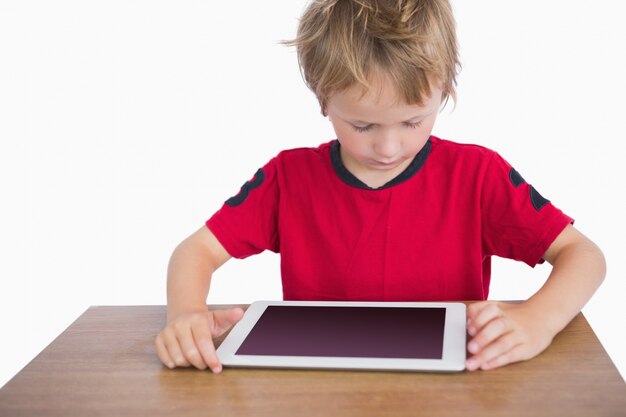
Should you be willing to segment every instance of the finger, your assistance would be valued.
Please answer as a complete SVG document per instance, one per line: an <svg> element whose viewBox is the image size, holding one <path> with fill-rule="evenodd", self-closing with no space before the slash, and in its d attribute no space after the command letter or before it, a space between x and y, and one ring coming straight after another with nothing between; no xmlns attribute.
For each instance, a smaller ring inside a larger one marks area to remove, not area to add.
<svg viewBox="0 0 626 417"><path fill-rule="evenodd" d="M175 364L173 360L170 356L166 347L164 343L161 335L158 335L155 340L155 345L158 357L164 365L171 369L175 367Z"/></svg>
<svg viewBox="0 0 626 417"><path fill-rule="evenodd" d="M487 323L484 327L480 329L478 333L468 344L468 351L475 354L480 352L494 341L504 335L512 331L512 325L510 319L504 316L502 316L494 319Z"/></svg>
<svg viewBox="0 0 626 417"><path fill-rule="evenodd" d="M480 368L487 369L482 367L500 356L505 354L521 343L512 332L508 334L504 335L488 345L477 354L468 360L467 365L468 370L474 370Z"/></svg>
<svg viewBox="0 0 626 417"><path fill-rule="evenodd" d="M236 323L242 319L244 313L242 308L235 308L233 309L221 310L217 310L213 311L213 325L211 331L212 337L219 337L229 329Z"/></svg>
<svg viewBox="0 0 626 417"><path fill-rule="evenodd" d="M474 320L482 310L494 302L490 301L481 301L468 305L466 310L468 333L470 328L474 327Z"/></svg>
<svg viewBox="0 0 626 417"><path fill-rule="evenodd" d="M511 349L497 356L489 361L482 364L480 369L487 370L493 369L507 365L513 363L522 361L527 359L524 346L522 344L518 344Z"/></svg>
<svg viewBox="0 0 626 417"><path fill-rule="evenodd" d="M162 332L163 337L163 341L168 352L170 356L174 362L176 366L186 367L190 366L189 362L185 358L180 347L178 338L174 331L168 328Z"/></svg>
<svg viewBox="0 0 626 417"><path fill-rule="evenodd" d="M473 336L479 333L482 328L488 323L493 320L503 315L502 311L496 303L489 303L482 308L476 315L476 316L472 318L471 325L468 326L468 333Z"/></svg>
<svg viewBox="0 0 626 417"><path fill-rule="evenodd" d="M207 321L199 321L191 325L191 329L193 338L201 356L203 363L211 369L215 373L219 373L222 369L222 367L216 352L211 335L211 324Z"/></svg>
<svg viewBox="0 0 626 417"><path fill-rule="evenodd" d="M468 305L466 309L466 312L468 319L472 319L483 309L488 305L494 302L490 301L479 301L481 302L476 302Z"/></svg>
<svg viewBox="0 0 626 417"><path fill-rule="evenodd" d="M195 338L194 340L192 327L190 327L188 332L181 334L179 338L179 343L183 354L186 360L192 365L198 369L203 370L207 368L207 364L205 362L196 345Z"/></svg>

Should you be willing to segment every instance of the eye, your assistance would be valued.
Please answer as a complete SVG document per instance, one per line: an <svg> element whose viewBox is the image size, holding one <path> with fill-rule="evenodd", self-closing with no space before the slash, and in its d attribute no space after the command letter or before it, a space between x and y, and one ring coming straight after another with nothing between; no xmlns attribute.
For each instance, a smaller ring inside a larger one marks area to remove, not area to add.
<svg viewBox="0 0 626 417"><path fill-rule="evenodd" d="M423 122L424 121L417 121L419 122L411 123L406 123L405 125L410 128L414 129L421 126Z"/></svg>
<svg viewBox="0 0 626 417"><path fill-rule="evenodd" d="M352 125L353 129L357 132L362 133L366 132L372 129L373 125L369 125L361 127L359 126ZM423 121L417 121L419 122L411 123L404 123L406 127L408 127L414 129L419 127L422 125Z"/></svg>
<svg viewBox="0 0 626 417"><path fill-rule="evenodd" d="M356 131L360 133L366 132L370 130L371 130L372 126L373 125L369 125L362 127L352 125L352 126L354 129Z"/></svg>

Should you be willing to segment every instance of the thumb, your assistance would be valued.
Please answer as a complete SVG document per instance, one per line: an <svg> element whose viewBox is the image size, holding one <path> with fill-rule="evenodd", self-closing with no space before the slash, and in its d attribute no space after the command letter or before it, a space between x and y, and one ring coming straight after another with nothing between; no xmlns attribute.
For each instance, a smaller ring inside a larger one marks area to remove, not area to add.
<svg viewBox="0 0 626 417"><path fill-rule="evenodd" d="M213 337L219 337L239 321L240 321L244 314L243 309L239 308L232 308L234 309L217 310L213 311L213 325L211 333Z"/></svg>
<svg viewBox="0 0 626 417"><path fill-rule="evenodd" d="M493 303L492 301L484 300L485 301L480 301L472 303L471 304L467 306L466 312L467 318L473 320L484 308Z"/></svg>

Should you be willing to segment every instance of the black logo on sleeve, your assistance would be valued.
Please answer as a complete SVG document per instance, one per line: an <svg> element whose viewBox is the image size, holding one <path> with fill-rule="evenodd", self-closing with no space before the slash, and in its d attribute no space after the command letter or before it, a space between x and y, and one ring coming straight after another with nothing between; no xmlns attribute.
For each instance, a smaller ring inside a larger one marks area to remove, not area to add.
<svg viewBox="0 0 626 417"><path fill-rule="evenodd" d="M230 198L224 203L232 207L238 206L244 202L249 195L251 190L259 187L263 183L265 178L265 174L262 168L259 168L255 174L253 179L247 182L242 186L240 191L237 195Z"/></svg>
<svg viewBox="0 0 626 417"><path fill-rule="evenodd" d="M520 185L525 183L526 182L522 176L513 168L512 167L509 173L509 178L514 187L516 188Z"/></svg>
<svg viewBox="0 0 626 417"><path fill-rule="evenodd" d="M533 207L538 211L546 205L549 201L542 196L532 185L529 185L529 189L530 197ZM513 168L511 168L509 174L509 178L512 184L516 188L526 182L522 176Z"/></svg>
<svg viewBox="0 0 626 417"><path fill-rule="evenodd" d="M542 208L548 203L549 203L549 200L545 199L533 186L530 186L530 197L533 205L536 210L538 211Z"/></svg>

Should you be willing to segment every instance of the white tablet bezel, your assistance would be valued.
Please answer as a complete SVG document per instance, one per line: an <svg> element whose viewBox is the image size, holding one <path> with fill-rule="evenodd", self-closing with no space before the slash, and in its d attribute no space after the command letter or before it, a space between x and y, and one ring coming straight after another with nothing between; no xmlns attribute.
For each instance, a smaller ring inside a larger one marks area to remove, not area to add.
<svg viewBox="0 0 626 417"><path fill-rule="evenodd" d="M444 302L327 302L305 301L258 301L251 304L242 319L236 324L217 350L218 357L224 366L257 367L346 369L412 371L431 371L456 372L465 370L466 348L466 307L464 303ZM429 307L446 308L443 348L442 359L408 359L386 358L286 356L252 355L235 355L236 352L267 307L272 305L281 306L323 306L356 307L413 307L418 308Z"/></svg>

